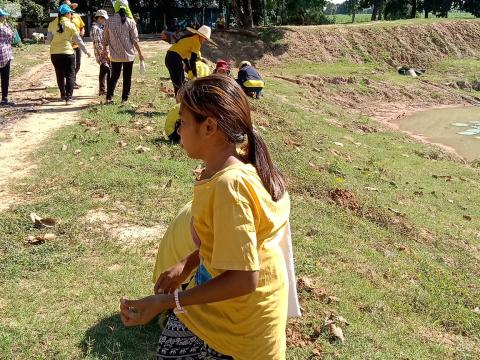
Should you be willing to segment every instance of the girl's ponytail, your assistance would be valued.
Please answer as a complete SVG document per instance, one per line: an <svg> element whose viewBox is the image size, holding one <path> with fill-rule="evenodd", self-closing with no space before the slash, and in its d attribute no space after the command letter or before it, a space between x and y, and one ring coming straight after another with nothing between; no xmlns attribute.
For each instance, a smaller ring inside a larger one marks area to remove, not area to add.
<svg viewBox="0 0 480 360"><path fill-rule="evenodd" d="M61 21L63 17L59 12L58 17L58 26L57 31L58 33L62 33L64 32L64 28L62 23Z"/></svg>
<svg viewBox="0 0 480 360"><path fill-rule="evenodd" d="M284 195L286 191L286 186L284 178L277 167L273 163L266 144L262 138L253 128L249 128L247 131L248 146L247 153L248 162L254 165L261 180L266 189L271 195L273 200L276 201L280 200Z"/></svg>
<svg viewBox="0 0 480 360"><path fill-rule="evenodd" d="M123 24L125 23L127 18L126 16L126 12L125 8L120 8L119 12L118 12L121 18L121 23Z"/></svg>

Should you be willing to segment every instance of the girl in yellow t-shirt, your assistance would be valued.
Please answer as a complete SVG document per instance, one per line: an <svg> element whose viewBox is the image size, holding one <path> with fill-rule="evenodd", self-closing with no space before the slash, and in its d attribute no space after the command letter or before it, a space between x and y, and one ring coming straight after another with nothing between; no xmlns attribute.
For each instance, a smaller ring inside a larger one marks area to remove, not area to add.
<svg viewBox="0 0 480 360"><path fill-rule="evenodd" d="M253 128L248 100L242 89L233 79L218 74L194 80L184 85L179 93L181 124L179 130L182 145L189 157L204 161L205 169L195 184L192 205L191 233L199 248L186 258L160 275L155 286L157 294L138 300L120 300L121 318L126 326L145 324L165 309L175 309L160 337L156 359L190 359L285 360L285 333L289 289L286 264L279 243L288 229L290 203L283 177L272 161L265 142ZM179 291L179 285L196 269L195 274L185 291Z"/></svg>

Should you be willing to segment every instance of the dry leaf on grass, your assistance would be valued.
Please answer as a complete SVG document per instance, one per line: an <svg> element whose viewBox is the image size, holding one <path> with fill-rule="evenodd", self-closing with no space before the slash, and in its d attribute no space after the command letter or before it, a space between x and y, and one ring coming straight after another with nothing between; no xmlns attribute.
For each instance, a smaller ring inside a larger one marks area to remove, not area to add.
<svg viewBox="0 0 480 360"><path fill-rule="evenodd" d="M26 243L29 245L40 245L46 242L47 241L51 241L56 239L56 235L52 233L48 233L46 234L34 236L28 236Z"/></svg>
<svg viewBox="0 0 480 360"><path fill-rule="evenodd" d="M172 185L173 180L171 179L169 179L165 185L164 184L163 189L170 188Z"/></svg>
<svg viewBox="0 0 480 360"><path fill-rule="evenodd" d="M463 219L468 220L466 221L471 221L472 219L472 217L468 215L463 215Z"/></svg>
<svg viewBox="0 0 480 360"><path fill-rule="evenodd" d="M69 147L65 144L63 144L62 149L62 151L66 151L68 148Z"/></svg>
<svg viewBox="0 0 480 360"><path fill-rule="evenodd" d="M74 155L77 155L81 153L81 149L77 149L74 151Z"/></svg>
<svg viewBox="0 0 480 360"><path fill-rule="evenodd" d="M480 315L480 307L477 307L472 310L474 313L475 313Z"/></svg>
<svg viewBox="0 0 480 360"><path fill-rule="evenodd" d="M35 226L40 227L54 227L56 223L55 219L51 218L42 218L35 213L31 212L30 217Z"/></svg>
<svg viewBox="0 0 480 360"><path fill-rule="evenodd" d="M144 153L151 150L150 148L143 146L139 145L141 146L138 146L135 150L139 153Z"/></svg>
<svg viewBox="0 0 480 360"><path fill-rule="evenodd" d="M121 147L122 148L127 146L128 144L124 141L121 140L117 141L117 146Z"/></svg>

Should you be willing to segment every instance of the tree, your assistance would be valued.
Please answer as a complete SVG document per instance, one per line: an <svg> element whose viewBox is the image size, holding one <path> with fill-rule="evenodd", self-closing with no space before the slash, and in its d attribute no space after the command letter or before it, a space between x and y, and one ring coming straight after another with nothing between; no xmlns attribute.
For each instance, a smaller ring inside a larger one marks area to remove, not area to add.
<svg viewBox="0 0 480 360"><path fill-rule="evenodd" d="M238 19L239 23L241 27L246 29L253 28L254 25L253 20L252 4L251 0L232 0L232 4Z"/></svg>
<svg viewBox="0 0 480 360"><path fill-rule="evenodd" d="M479 17L480 17L480 1L478 0L464 0L463 4L461 4L460 8L465 11L472 13L474 16Z"/></svg>
<svg viewBox="0 0 480 360"><path fill-rule="evenodd" d="M42 5L38 4L31 0L20 0L20 3L22 12L22 16L25 20L30 26L40 26L44 18L44 9Z"/></svg>

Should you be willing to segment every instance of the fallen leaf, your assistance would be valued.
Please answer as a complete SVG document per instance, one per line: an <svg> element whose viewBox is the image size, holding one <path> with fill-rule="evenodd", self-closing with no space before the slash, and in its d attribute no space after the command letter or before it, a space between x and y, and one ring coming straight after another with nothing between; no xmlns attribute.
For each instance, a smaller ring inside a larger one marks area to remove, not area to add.
<svg viewBox="0 0 480 360"><path fill-rule="evenodd" d="M76 149L74 152L74 155L77 155L81 153L81 150L80 149Z"/></svg>
<svg viewBox="0 0 480 360"><path fill-rule="evenodd" d="M334 302L338 302L341 300L338 297L334 296L328 296L327 299L327 304Z"/></svg>
<svg viewBox="0 0 480 360"><path fill-rule="evenodd" d="M169 179L167 183L163 186L163 189L170 188L172 185L173 180L171 179Z"/></svg>
<svg viewBox="0 0 480 360"><path fill-rule="evenodd" d="M471 221L472 219L472 217L468 215L463 215L463 218L468 221Z"/></svg>
<svg viewBox="0 0 480 360"><path fill-rule="evenodd" d="M379 190L377 188L373 187L366 187L365 189L369 191L373 191L378 192Z"/></svg>
<svg viewBox="0 0 480 360"><path fill-rule="evenodd" d="M135 149L138 153L142 153L152 150L149 148L141 145L139 146Z"/></svg>
<svg viewBox="0 0 480 360"><path fill-rule="evenodd" d="M35 213L31 213L30 216L31 219L35 226L40 227L54 227L56 223L56 220L52 218L42 218Z"/></svg>
<svg viewBox="0 0 480 360"><path fill-rule="evenodd" d="M335 145L342 147L344 146L344 144L340 142L334 142Z"/></svg>
<svg viewBox="0 0 480 360"><path fill-rule="evenodd" d="M48 233L44 235L43 238L46 241L50 241L56 239L56 235L52 233Z"/></svg>
<svg viewBox="0 0 480 360"><path fill-rule="evenodd" d="M144 130L148 132L153 132L154 130L155 129L151 126L148 126L144 127Z"/></svg>
<svg viewBox="0 0 480 360"><path fill-rule="evenodd" d="M68 148L69 147L65 144L63 144L62 149L62 151L66 151Z"/></svg>
<svg viewBox="0 0 480 360"><path fill-rule="evenodd" d="M127 146L128 145L125 141L119 140L118 142L117 140L117 145L122 148Z"/></svg>
<svg viewBox="0 0 480 360"><path fill-rule="evenodd" d="M472 311L477 314L480 314L480 307L477 307L472 310Z"/></svg>
<svg viewBox="0 0 480 360"><path fill-rule="evenodd" d="M331 323L327 326L329 326L330 336L330 341L334 342L339 340L342 344L345 340L343 333L343 330L338 326L334 323Z"/></svg>

